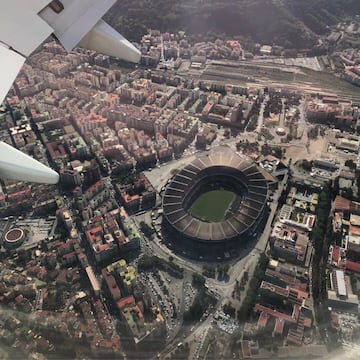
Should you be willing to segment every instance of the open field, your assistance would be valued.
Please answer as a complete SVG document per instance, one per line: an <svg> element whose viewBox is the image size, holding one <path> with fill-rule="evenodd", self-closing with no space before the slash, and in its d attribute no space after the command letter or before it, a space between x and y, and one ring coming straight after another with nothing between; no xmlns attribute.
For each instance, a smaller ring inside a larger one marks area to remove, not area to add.
<svg viewBox="0 0 360 360"><path fill-rule="evenodd" d="M210 191L203 194L196 199L191 208L191 215L208 221L215 222L219 222L223 219L227 209L228 209L235 197L235 195L233 192L222 190L213 190L215 191Z"/></svg>
<svg viewBox="0 0 360 360"><path fill-rule="evenodd" d="M287 157L286 163L291 158L293 163L299 160L306 159L310 161L321 158L322 154L323 154L326 142L326 137L319 137L318 139L310 141L309 148L299 145L291 145L286 147L286 159Z"/></svg>

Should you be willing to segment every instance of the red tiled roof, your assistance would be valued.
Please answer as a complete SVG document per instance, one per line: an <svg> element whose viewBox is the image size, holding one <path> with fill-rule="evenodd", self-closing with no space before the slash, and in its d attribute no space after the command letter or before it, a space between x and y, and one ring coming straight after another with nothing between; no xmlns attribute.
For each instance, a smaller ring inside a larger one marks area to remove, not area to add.
<svg viewBox="0 0 360 360"><path fill-rule="evenodd" d="M245 340L241 341L242 354L244 359L251 359L252 356L250 344L248 340Z"/></svg>
<svg viewBox="0 0 360 360"><path fill-rule="evenodd" d="M309 317L305 317L304 320L304 326L308 328L311 328L312 323L312 319Z"/></svg>
<svg viewBox="0 0 360 360"><path fill-rule="evenodd" d="M360 212L360 204L359 202L351 201L350 204L350 210L352 213L359 214Z"/></svg>
<svg viewBox="0 0 360 360"><path fill-rule="evenodd" d="M336 246L332 248L332 253L331 262L336 264L337 265L338 265L340 258L340 247L338 246Z"/></svg>
<svg viewBox="0 0 360 360"><path fill-rule="evenodd" d="M99 215L95 215L91 220L93 221L93 223L101 222L102 218L103 217Z"/></svg>
<svg viewBox="0 0 360 360"><path fill-rule="evenodd" d="M347 260L346 259L345 265L346 269L352 271L356 271L354 272L360 273L360 263L355 262Z"/></svg>
<svg viewBox="0 0 360 360"><path fill-rule="evenodd" d="M294 288L290 288L290 290L297 293L297 298L300 299L307 299L308 297L308 293L304 291Z"/></svg>
<svg viewBox="0 0 360 360"><path fill-rule="evenodd" d="M8 198L11 199L11 198L27 194L31 192L29 188L27 188L27 189L16 192L8 195Z"/></svg>
<svg viewBox="0 0 360 360"><path fill-rule="evenodd" d="M139 199L139 195L137 194L132 195L132 196L126 193L122 194L122 197L125 202L128 203L135 200Z"/></svg>
<svg viewBox="0 0 360 360"><path fill-rule="evenodd" d="M239 47L240 45L240 43L236 40L230 40L227 42L230 47Z"/></svg>
<svg viewBox="0 0 360 360"><path fill-rule="evenodd" d="M342 197L343 196L336 196L335 201L335 210L344 210L349 211L350 209L350 207L351 201Z"/></svg>
<svg viewBox="0 0 360 360"><path fill-rule="evenodd" d="M135 299L133 295L120 299L117 303L117 307L120 309L122 309L130 305L134 305L135 303Z"/></svg>
<svg viewBox="0 0 360 360"><path fill-rule="evenodd" d="M73 247L71 243L64 243L60 245L57 250L60 252L63 250L65 250L66 252L66 250L70 251L74 248Z"/></svg>
<svg viewBox="0 0 360 360"><path fill-rule="evenodd" d="M349 233L350 235L354 235L359 236L360 234L360 227L352 225L350 225L349 229Z"/></svg>
<svg viewBox="0 0 360 360"><path fill-rule="evenodd" d="M95 249L94 250L98 252L104 251L108 249L109 249L109 245L107 244L99 244L101 245L96 245Z"/></svg>
<svg viewBox="0 0 360 360"><path fill-rule="evenodd" d="M284 326L285 323L283 319L276 318L274 330L276 334L280 334L280 336L283 332Z"/></svg>
<svg viewBox="0 0 360 360"><path fill-rule="evenodd" d="M306 290L307 286L307 284L302 282L294 276L289 275L285 273L267 268L265 274L268 277L281 280L282 281L288 285L291 286L295 287L302 290Z"/></svg>
<svg viewBox="0 0 360 360"><path fill-rule="evenodd" d="M288 297L289 295L289 290L273 284L266 281L262 281L260 288L275 293L284 297Z"/></svg>
<svg viewBox="0 0 360 360"><path fill-rule="evenodd" d="M338 103L338 101L337 97L333 97L327 96L329 97L323 97L323 102L331 102Z"/></svg>
<svg viewBox="0 0 360 360"><path fill-rule="evenodd" d="M256 312L260 311L272 316L276 318L282 319L291 323L296 323L299 314L300 308L298 305L294 305L294 309L293 314L292 316L284 314L275 310L273 310L262 305L258 304L257 303L254 307L253 311Z"/></svg>
<svg viewBox="0 0 360 360"><path fill-rule="evenodd" d="M21 294L19 295L14 299L17 304L20 304L24 299L23 295Z"/></svg>
<svg viewBox="0 0 360 360"><path fill-rule="evenodd" d="M263 312L262 311L259 317L257 325L258 325L258 328L265 328L268 320L269 316L267 313Z"/></svg>
<svg viewBox="0 0 360 360"><path fill-rule="evenodd" d="M93 191L98 187L102 185L105 182L103 181L105 180L101 179L98 181L90 187L85 191L85 194L91 193Z"/></svg>
<svg viewBox="0 0 360 360"><path fill-rule="evenodd" d="M102 269L102 274L104 279L111 294L111 295L115 301L119 300L121 296L121 293L119 288L114 277L114 276L109 273L108 273L106 269Z"/></svg>
<svg viewBox="0 0 360 360"><path fill-rule="evenodd" d="M97 226L95 227L90 229L86 231L86 236L88 240L91 244L100 240L101 240L103 229L101 226Z"/></svg>

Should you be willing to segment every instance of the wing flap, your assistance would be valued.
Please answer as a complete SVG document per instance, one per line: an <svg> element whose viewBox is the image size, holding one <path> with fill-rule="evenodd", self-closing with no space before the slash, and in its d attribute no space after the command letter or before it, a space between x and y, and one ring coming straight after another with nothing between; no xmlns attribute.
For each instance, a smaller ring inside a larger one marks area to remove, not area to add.
<svg viewBox="0 0 360 360"><path fill-rule="evenodd" d="M99 20L110 8L114 4L116 0L103 0L99 1L93 0L61 0L64 6L64 10L61 13L57 14L49 8L43 9L38 15L43 19L54 29L54 33L67 51L71 51L80 41L95 25Z"/></svg>
<svg viewBox="0 0 360 360"><path fill-rule="evenodd" d="M19 8L20 5L15 1L8 1L6 5L1 7L0 16L0 26L1 42L25 56L29 56L54 30L32 10L25 7Z"/></svg>
<svg viewBox="0 0 360 360"><path fill-rule="evenodd" d="M46 7L51 1L52 0L12 0L12 2L15 2L19 4L18 6L21 6L26 7L37 13Z"/></svg>

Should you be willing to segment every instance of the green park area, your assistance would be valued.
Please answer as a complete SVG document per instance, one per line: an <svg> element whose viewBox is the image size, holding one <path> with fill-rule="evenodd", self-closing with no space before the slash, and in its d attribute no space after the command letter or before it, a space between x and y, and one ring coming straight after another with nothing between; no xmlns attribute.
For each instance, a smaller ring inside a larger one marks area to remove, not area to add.
<svg viewBox="0 0 360 360"><path fill-rule="evenodd" d="M193 216L206 221L215 222L219 222L223 220L227 210L236 196L233 192L224 190L213 190L204 193L197 198L191 207L190 213Z"/></svg>

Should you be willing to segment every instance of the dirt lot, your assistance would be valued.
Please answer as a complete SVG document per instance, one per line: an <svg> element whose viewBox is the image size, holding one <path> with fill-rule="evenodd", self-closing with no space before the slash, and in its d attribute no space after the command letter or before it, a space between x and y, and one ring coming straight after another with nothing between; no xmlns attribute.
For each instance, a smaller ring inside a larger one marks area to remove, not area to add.
<svg viewBox="0 0 360 360"><path fill-rule="evenodd" d="M291 158L293 163L299 160L303 159L312 160L320 158L326 143L326 137L320 137L315 140L311 140L309 148L307 148L303 145L298 144L290 145L286 149L286 160Z"/></svg>

